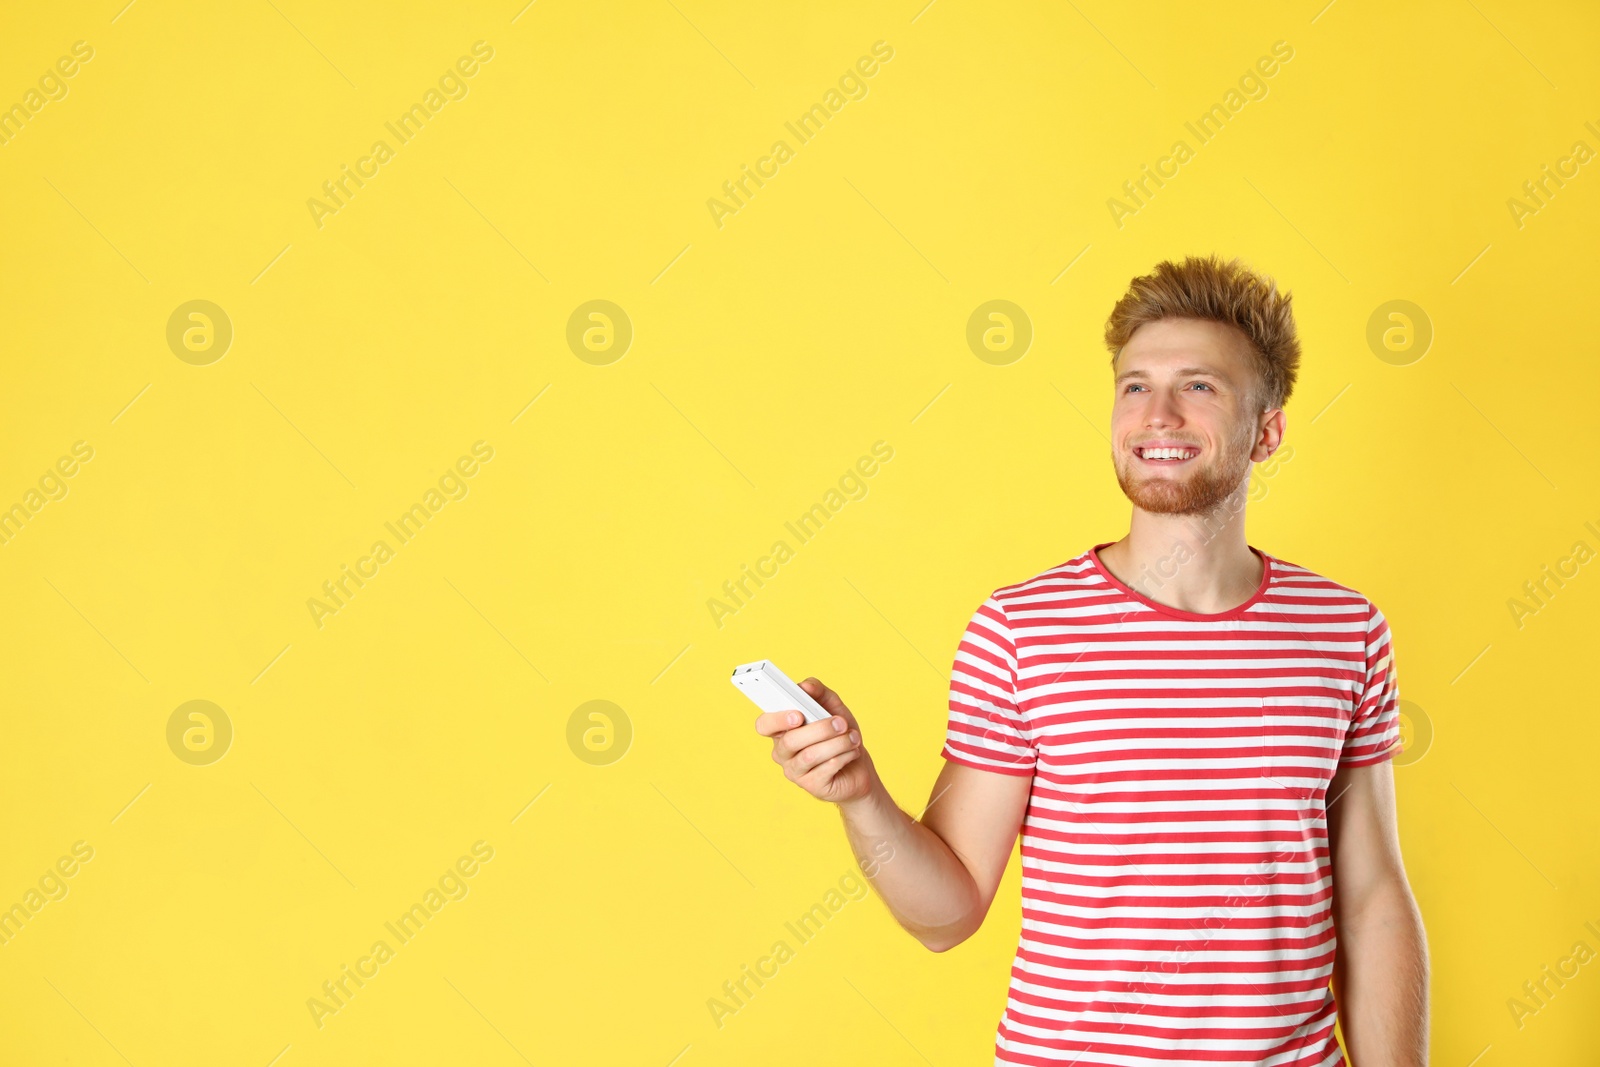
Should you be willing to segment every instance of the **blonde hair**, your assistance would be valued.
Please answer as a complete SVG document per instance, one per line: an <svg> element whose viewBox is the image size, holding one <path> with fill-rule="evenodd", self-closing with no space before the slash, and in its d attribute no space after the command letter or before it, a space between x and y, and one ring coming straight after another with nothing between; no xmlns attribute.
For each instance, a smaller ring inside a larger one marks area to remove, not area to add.
<svg viewBox="0 0 1600 1067"><path fill-rule="evenodd" d="M1104 338L1114 365L1117 355L1139 326L1166 318L1186 318L1218 322L1238 328L1250 342L1258 381L1253 393L1260 411L1282 408L1290 397L1298 375L1300 352L1289 292L1280 292L1272 278L1255 273L1237 259L1224 262L1213 256L1185 258L1180 265L1167 260L1157 264L1152 273L1132 279L1127 293L1116 303L1105 326Z"/></svg>

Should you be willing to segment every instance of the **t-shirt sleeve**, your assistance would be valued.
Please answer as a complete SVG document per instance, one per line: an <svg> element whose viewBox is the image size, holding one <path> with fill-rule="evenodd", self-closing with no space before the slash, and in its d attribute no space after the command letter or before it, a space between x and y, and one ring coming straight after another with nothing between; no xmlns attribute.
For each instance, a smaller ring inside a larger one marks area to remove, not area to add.
<svg viewBox="0 0 1600 1067"><path fill-rule="evenodd" d="M991 595L974 613L964 633L955 656L950 683L946 735L941 754L945 759L968 766L1014 775L1032 775L1038 758L1017 703L1017 656L1004 607Z"/></svg>
<svg viewBox="0 0 1600 1067"><path fill-rule="evenodd" d="M1341 767L1371 765L1393 757L1401 751L1400 743L1398 683L1394 659L1392 637L1385 617L1375 604L1370 606L1365 645L1365 675L1355 714L1346 735L1339 762Z"/></svg>

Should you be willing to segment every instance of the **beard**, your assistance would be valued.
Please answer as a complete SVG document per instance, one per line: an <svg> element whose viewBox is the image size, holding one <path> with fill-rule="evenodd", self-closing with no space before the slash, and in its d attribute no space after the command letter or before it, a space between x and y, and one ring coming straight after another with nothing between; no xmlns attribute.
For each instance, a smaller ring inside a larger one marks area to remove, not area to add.
<svg viewBox="0 0 1600 1067"><path fill-rule="evenodd" d="M1139 460L1131 455L1124 463L1114 451L1113 463L1120 488L1131 502L1142 511L1158 514L1208 516L1222 506L1232 494L1242 489L1248 478L1251 466L1249 439L1231 442L1220 456L1206 451L1189 462L1192 468L1180 474L1170 473L1141 477L1138 473Z"/></svg>

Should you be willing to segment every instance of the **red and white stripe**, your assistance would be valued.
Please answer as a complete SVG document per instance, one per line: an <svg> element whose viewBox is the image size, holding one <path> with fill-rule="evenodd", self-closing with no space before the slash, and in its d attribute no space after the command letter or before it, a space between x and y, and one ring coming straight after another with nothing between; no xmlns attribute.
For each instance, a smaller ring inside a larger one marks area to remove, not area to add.
<svg viewBox="0 0 1600 1067"><path fill-rule="evenodd" d="M989 596L971 618L954 660L943 758L984 770L1033 777L1022 831L1022 927L1005 1011L998 1026L995 1063L1105 1067L1187 1063L1345 1067L1333 1033L1335 1010L1329 982L1335 949L1326 814L1327 786L1338 767L1376 763L1398 752L1398 688L1387 621L1372 602L1353 590L1265 553L1262 584L1247 602L1228 612L1205 616L1165 607L1127 587L1100 565L1095 549Z"/></svg>

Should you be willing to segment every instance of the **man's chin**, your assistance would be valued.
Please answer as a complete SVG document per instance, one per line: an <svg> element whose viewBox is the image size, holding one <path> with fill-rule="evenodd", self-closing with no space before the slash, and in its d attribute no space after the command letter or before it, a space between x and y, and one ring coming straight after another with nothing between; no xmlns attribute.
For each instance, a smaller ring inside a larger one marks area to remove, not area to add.
<svg viewBox="0 0 1600 1067"><path fill-rule="evenodd" d="M1149 479L1131 483L1121 482L1124 494L1136 507L1148 513L1170 515L1205 515L1215 510L1225 501L1227 494L1210 485L1194 486L1166 479Z"/></svg>
<svg viewBox="0 0 1600 1067"><path fill-rule="evenodd" d="M1208 510L1186 496L1162 492L1137 491L1128 495L1129 501L1142 511L1154 514L1183 515L1196 514Z"/></svg>

